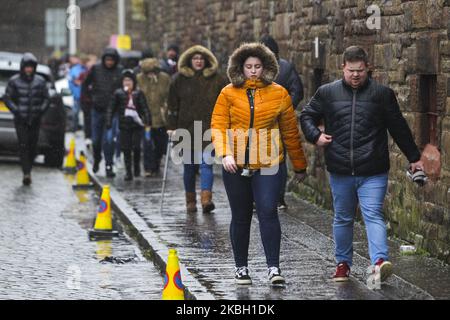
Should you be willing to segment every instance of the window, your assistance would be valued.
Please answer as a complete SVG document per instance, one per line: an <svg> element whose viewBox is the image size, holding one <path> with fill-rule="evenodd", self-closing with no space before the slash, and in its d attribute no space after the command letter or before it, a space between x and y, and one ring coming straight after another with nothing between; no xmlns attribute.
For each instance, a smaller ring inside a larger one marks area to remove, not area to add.
<svg viewBox="0 0 450 320"><path fill-rule="evenodd" d="M65 9L50 8L46 10L46 28L45 32L46 46L53 47L57 50L59 50L63 47L67 46L67 40L66 17L66 13Z"/></svg>
<svg viewBox="0 0 450 320"><path fill-rule="evenodd" d="M437 75L420 75L419 90L419 111L421 114L421 136L419 137L419 141L420 147L425 147L425 145L430 144L436 146L438 145L438 137L437 122L438 118L437 105Z"/></svg>

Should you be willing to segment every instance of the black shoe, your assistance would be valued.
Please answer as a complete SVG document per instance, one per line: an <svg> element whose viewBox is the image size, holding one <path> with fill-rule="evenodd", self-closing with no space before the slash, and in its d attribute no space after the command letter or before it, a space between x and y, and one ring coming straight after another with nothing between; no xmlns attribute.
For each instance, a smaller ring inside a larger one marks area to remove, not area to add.
<svg viewBox="0 0 450 320"><path fill-rule="evenodd" d="M31 176L29 174L25 174L23 177L23 185L26 185L27 186L31 184Z"/></svg>
<svg viewBox="0 0 450 320"><path fill-rule="evenodd" d="M112 166L106 166L106 176L109 178L113 178L115 177L115 173L113 171Z"/></svg>
<svg viewBox="0 0 450 320"><path fill-rule="evenodd" d="M244 285L248 285L252 284L252 281L248 273L248 268L245 266L241 267L235 267L235 283L238 284Z"/></svg>
<svg viewBox="0 0 450 320"><path fill-rule="evenodd" d="M93 170L94 173L97 173L99 169L99 162L94 161Z"/></svg>
<svg viewBox="0 0 450 320"><path fill-rule="evenodd" d="M136 177L140 177L140 170L134 170L134 176Z"/></svg>
<svg viewBox="0 0 450 320"><path fill-rule="evenodd" d="M276 267L269 267L268 270L268 274L269 280L272 285L281 285L285 283L285 280L283 276L281 276L281 272L280 268Z"/></svg>

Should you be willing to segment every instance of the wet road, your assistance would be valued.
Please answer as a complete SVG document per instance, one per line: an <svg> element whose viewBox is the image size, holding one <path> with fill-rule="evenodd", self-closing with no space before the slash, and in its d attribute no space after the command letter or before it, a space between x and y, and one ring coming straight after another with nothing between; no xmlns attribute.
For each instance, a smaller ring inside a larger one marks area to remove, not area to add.
<svg viewBox="0 0 450 320"><path fill-rule="evenodd" d="M92 191L75 193L72 189L72 177L63 175L61 171L38 167L34 168L32 174L33 182L30 188L21 185L22 174L17 164L0 163L0 299L160 299L163 282L158 270L149 262L144 259L135 243L122 233L120 238L110 241L92 242L88 240L87 229L92 227L98 205L98 196ZM107 263L99 263L107 256L134 258L131 262L123 264Z"/></svg>
<svg viewBox="0 0 450 320"><path fill-rule="evenodd" d="M281 246L281 268L287 280L286 288L273 288L268 284L266 263L259 234L258 220L253 217L249 255L249 266L254 285L244 287L235 285L233 271L234 265L228 231L230 219L229 208L219 170L215 169L214 200L217 208L213 214L205 215L200 211L194 214L187 214L185 210L185 201L182 183L181 167L171 164L167 185L164 210L159 213L159 203L162 177L138 178L131 182L124 182L122 172L113 180L104 178L102 169L99 173L99 178L105 183L112 183L126 200L158 236L160 241L169 247L177 248L181 260L187 268L216 299L406 299L432 299L430 294L394 275L379 291L372 291L366 288L364 273L370 261L362 255L356 255L350 283L337 284L330 280L335 268L333 253L334 244L330 236L315 229L302 220L302 212L315 214L328 222L329 218L326 213L306 203L300 202L290 197L290 201L296 201L297 205L287 212L280 213L281 226L283 234Z"/></svg>

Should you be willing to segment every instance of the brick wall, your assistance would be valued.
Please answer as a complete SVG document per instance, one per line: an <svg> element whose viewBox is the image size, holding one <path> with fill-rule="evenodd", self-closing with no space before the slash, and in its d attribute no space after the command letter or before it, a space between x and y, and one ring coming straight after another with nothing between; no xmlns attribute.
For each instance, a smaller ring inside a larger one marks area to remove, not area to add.
<svg viewBox="0 0 450 320"><path fill-rule="evenodd" d="M317 80L328 82L342 77L340 68L342 51L351 44L361 45L368 51L373 68L373 77L382 83L391 86L395 91L403 113L412 129L417 143L425 147L428 117L423 110L424 81L431 78L435 85L436 125L436 147L428 146L425 159L428 172L432 173L432 182L422 189L407 181L405 174L407 160L390 140L391 160L390 182L385 205L390 233L411 242L450 263L450 187L450 0L413 1L313 0L263 0L259 1L235 0L146 0L148 23L140 31L143 41L157 51L173 42L178 42L183 50L194 44L202 44L212 49L224 69L229 55L240 42L257 40L264 33L271 33L279 43L281 56L294 62L302 77L305 87L305 98L300 104L305 105L315 90ZM325 171L322 151L305 144L309 165L307 183L295 190L306 198L327 208L331 208L331 196ZM366 27L366 21L370 15L365 11L370 4L378 4L381 10L381 30L371 30ZM313 42L316 36L320 41L320 57L315 59Z"/></svg>

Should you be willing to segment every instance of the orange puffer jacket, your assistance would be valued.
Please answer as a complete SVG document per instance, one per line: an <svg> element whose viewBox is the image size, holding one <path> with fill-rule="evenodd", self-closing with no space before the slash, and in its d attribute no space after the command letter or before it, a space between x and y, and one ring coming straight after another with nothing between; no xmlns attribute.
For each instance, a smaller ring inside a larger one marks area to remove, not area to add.
<svg viewBox="0 0 450 320"><path fill-rule="evenodd" d="M212 137L217 157L222 157L229 155L233 155L239 168L243 168L245 163L245 153L249 137L249 131L251 136L249 150L249 169L258 169L276 165L284 160L283 151L283 142L287 150L295 171L303 171L307 166L305 156L301 144L300 135L296 117L288 92L281 86L273 82L268 84L258 80L246 80L240 88L230 84L223 88L216 102L211 121ZM250 103L253 96L254 103L253 118Z"/></svg>

